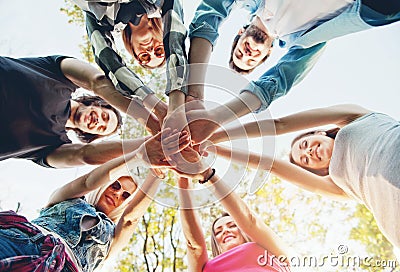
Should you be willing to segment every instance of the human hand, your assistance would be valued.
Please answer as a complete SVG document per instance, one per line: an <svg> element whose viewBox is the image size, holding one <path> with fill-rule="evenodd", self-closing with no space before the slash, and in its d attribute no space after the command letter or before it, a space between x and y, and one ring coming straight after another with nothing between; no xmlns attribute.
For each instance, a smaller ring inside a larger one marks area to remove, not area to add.
<svg viewBox="0 0 400 272"><path fill-rule="evenodd" d="M186 116L189 123L189 126L191 133L192 142L195 144L199 144L203 142L209 138L213 133L215 131L219 128L219 125L212 120L214 119L211 115L207 110L193 110L188 112L187 112Z"/></svg>
<svg viewBox="0 0 400 272"><path fill-rule="evenodd" d="M190 142L190 138L186 131L182 132L171 132L169 127L146 140L139 148L137 154L143 161L153 168L164 167L172 167L170 163L171 159L165 154L173 154L178 152L189 146ZM162 133L168 136L162 139Z"/></svg>
<svg viewBox="0 0 400 272"><path fill-rule="evenodd" d="M171 158L175 166L172 169L182 177L198 179L203 180L210 176L210 167L202 162L199 153L190 146L188 146L180 152L172 155Z"/></svg>
<svg viewBox="0 0 400 272"><path fill-rule="evenodd" d="M188 136L190 139L190 133L185 114L181 107L178 109L167 114L166 118L164 120L162 138L163 140L168 137L169 137L171 132L181 132L181 133L185 132ZM178 152L178 150L168 149L165 150L167 156L169 156ZM180 147L177 145L175 145L176 148Z"/></svg>
<svg viewBox="0 0 400 272"><path fill-rule="evenodd" d="M189 95L187 95L185 101L185 111L188 112L194 110L204 110L206 109L203 100Z"/></svg>

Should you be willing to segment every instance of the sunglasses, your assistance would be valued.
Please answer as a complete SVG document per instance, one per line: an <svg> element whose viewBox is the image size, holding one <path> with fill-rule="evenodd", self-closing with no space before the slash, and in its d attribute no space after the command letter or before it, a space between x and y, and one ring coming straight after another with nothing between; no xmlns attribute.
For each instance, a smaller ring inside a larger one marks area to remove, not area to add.
<svg viewBox="0 0 400 272"><path fill-rule="evenodd" d="M118 191L121 190L122 186L120 182L117 179L112 185L111 183L111 187L114 191ZM125 200L131 196L131 193L127 192L128 191L123 191L122 196Z"/></svg>
<svg viewBox="0 0 400 272"><path fill-rule="evenodd" d="M150 62L151 60L151 54L148 52L142 52L137 55L137 58L141 65L144 65ZM160 44L153 49L154 51L154 55L158 58L163 58L165 55L164 45L162 44Z"/></svg>

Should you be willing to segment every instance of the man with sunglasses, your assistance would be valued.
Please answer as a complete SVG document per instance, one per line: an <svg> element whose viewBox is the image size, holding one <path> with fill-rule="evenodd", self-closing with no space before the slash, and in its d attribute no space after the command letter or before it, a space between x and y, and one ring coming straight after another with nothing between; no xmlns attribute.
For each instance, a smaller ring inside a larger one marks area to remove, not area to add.
<svg viewBox="0 0 400 272"><path fill-rule="evenodd" d="M201 120L191 125L192 135L195 142L200 142L204 140L221 124L254 111L261 111L266 109L274 100L287 94L293 86L299 83L308 73L317 62L329 40L349 34L400 21L400 2L395 0L374 1L370 0L339 0L311 1L287 0L283 1L247 0L242 2L244 8L250 11L252 15L250 25L240 29L234 40L231 53L230 66L233 70L243 74L250 73L256 67L265 61L271 53L273 43L278 41L280 46L288 49L287 53L279 60L277 64L265 72L258 80L252 81L242 90L238 98L214 109L210 112L198 112L187 118L206 118L210 121ZM197 10L190 27L191 44L189 54L189 63L207 63L213 47L217 39L219 26L229 15L236 1L232 0L203 0ZM203 88L189 88L189 98L203 97Z"/></svg>
<svg viewBox="0 0 400 272"><path fill-rule="evenodd" d="M106 141L98 143L91 143L93 140L116 133L121 125L121 115L111 104L125 113L130 105L136 109L132 116L141 120L150 120L153 124L158 125L158 120L149 118L150 113L115 90L114 85L105 77L103 73L91 65L66 56L49 56L47 57L23 58L16 59L7 57L0 57L0 105L2 134L0 145L0 160L15 158L29 159L42 166L55 168L70 167L86 164L101 164L126 152L136 149L145 139L127 140L123 150L122 141ZM71 95L80 87L93 91L97 96L85 96L71 99ZM67 130L74 130L82 143L72 143L67 134ZM160 130L160 126L155 126L154 133Z"/></svg>
<svg viewBox="0 0 400 272"><path fill-rule="evenodd" d="M175 96L184 96L187 92L185 85L187 73L186 67L187 63L185 48L186 29L183 23L183 11L179 0L152 1L148 0L138 1L101 1L73 0L86 14L86 30L93 48L96 62L115 85L119 92L127 96L138 96L143 102L146 107L151 108L159 119L161 124L167 112L167 106L157 98L152 90L146 86L136 73L127 67L121 56L117 53L112 32L121 34L126 50L142 67L150 69L160 67L166 62L167 83L166 94L175 93L181 93L170 96L170 100L176 101ZM168 111L174 108L171 101Z"/></svg>

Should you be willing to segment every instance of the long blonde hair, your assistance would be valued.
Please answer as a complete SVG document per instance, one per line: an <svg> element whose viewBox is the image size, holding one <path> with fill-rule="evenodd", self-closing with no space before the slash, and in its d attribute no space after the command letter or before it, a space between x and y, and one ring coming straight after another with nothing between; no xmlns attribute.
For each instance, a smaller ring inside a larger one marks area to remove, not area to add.
<svg viewBox="0 0 400 272"><path fill-rule="evenodd" d="M212 254L214 258L222 253L222 251L218 243L217 242L215 235L214 228L215 223L220 219L224 217L230 216L230 214L226 212L225 211L222 215L214 220L211 227L211 242ZM239 227L238 229L240 233L243 237L246 242L252 242L252 241Z"/></svg>
<svg viewBox="0 0 400 272"><path fill-rule="evenodd" d="M101 197L104 192L111 184L107 184L102 186L97 189L92 191L85 196L85 198L87 202L95 207L97 206L97 204ZM131 201L134 194L133 194L127 199L119 206L112 211L107 216L115 223L119 220L129 203ZM135 180L131 177L127 176L128 177L136 184Z"/></svg>

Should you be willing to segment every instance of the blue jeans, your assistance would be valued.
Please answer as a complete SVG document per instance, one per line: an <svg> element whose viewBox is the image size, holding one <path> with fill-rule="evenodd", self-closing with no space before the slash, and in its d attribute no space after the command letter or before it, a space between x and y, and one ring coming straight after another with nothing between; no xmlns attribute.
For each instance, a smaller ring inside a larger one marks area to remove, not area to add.
<svg viewBox="0 0 400 272"><path fill-rule="evenodd" d="M0 229L0 259L17 256L26 255L36 255L41 256L41 246L44 236L42 233L40 233L32 237L30 235L23 232L15 228L8 229Z"/></svg>

